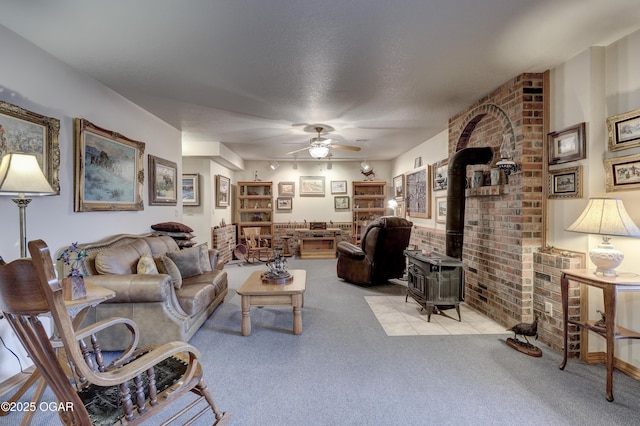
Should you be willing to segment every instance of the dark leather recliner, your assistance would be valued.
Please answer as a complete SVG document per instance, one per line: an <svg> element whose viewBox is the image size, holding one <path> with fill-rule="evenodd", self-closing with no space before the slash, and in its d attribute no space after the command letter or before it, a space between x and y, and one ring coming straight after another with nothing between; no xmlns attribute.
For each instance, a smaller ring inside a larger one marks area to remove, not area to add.
<svg viewBox="0 0 640 426"><path fill-rule="evenodd" d="M338 277L352 283L370 285L386 283L388 279L402 277L406 266L404 251L409 243L411 231L413 223L403 218L391 216L383 216L373 221L364 231L360 247L344 241L338 243L337 248L338 253L337 270Z"/></svg>

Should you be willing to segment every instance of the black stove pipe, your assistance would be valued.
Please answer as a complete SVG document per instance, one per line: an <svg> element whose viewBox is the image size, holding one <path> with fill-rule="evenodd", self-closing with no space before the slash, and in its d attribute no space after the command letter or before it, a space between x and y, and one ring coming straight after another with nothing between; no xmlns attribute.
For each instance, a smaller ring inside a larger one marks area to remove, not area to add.
<svg viewBox="0 0 640 426"><path fill-rule="evenodd" d="M482 164L490 164L493 157L493 150L488 147L471 147L462 149L455 154L449 162L448 169L447 192L446 235L446 255L457 259L462 260L462 254L464 227L465 203L466 169L467 165Z"/></svg>

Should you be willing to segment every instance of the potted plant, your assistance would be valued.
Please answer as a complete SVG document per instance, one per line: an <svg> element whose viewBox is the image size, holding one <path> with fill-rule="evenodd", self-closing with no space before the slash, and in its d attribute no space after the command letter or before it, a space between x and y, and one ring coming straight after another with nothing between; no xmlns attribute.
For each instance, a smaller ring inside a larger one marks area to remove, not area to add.
<svg viewBox="0 0 640 426"><path fill-rule="evenodd" d="M78 249L78 242L73 243L61 253L57 260L62 260L64 264L70 268L68 276L62 279L62 285L64 298L67 300L75 300L81 298L86 297L86 288L84 282L84 277L80 270L80 267L83 261L88 255L85 249Z"/></svg>

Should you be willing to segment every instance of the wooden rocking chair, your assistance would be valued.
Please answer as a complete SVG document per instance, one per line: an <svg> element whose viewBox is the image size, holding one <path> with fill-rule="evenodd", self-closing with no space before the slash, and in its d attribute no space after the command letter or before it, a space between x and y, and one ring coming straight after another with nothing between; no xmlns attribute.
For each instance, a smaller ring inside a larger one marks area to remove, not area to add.
<svg viewBox="0 0 640 426"><path fill-rule="evenodd" d="M272 250L269 246L269 240L260 237L261 227L245 227L243 231L245 239L245 243L248 250L245 260L249 263L253 263L257 260L263 262L267 262L272 256Z"/></svg>
<svg viewBox="0 0 640 426"><path fill-rule="evenodd" d="M51 388L62 408L58 412L61 421L67 425L112 424L140 424L190 391L198 397L165 422L171 422L186 413L204 399L207 404L188 421L192 421L211 410L214 417L213 424L222 425L227 423L230 414L218 411L204 379L197 348L184 342L171 342L154 348L136 349L138 331L134 322L123 318L110 318L76 331L64 301L61 285L56 277L49 249L42 240L30 241L28 245L32 259L19 259L0 267L0 307L37 367L37 371ZM117 324L124 324L132 333L132 342L128 348L107 366L96 337L96 332ZM52 317L59 339L50 339L38 317L44 314ZM90 340L92 351L88 349L85 339Z"/></svg>

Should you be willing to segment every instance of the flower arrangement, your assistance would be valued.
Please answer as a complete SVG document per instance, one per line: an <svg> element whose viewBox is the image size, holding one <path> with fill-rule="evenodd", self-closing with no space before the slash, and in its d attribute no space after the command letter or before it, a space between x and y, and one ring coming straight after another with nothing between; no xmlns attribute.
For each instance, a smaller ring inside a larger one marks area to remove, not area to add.
<svg viewBox="0 0 640 426"><path fill-rule="evenodd" d="M67 277L81 277L83 276L79 268L84 258L88 256L86 250L78 248L78 242L73 243L61 253L57 260L62 260L65 265L70 266L70 272Z"/></svg>

